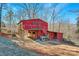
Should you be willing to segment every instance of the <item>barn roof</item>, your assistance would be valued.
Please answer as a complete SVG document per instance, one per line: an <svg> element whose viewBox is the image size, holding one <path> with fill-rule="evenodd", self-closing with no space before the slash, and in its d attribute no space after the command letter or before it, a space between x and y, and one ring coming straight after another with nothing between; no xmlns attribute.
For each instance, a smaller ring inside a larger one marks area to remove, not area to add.
<svg viewBox="0 0 79 59"><path fill-rule="evenodd" d="M63 33L61 32L56 32L52 31L48 31L46 32L53 33Z"/></svg>
<svg viewBox="0 0 79 59"><path fill-rule="evenodd" d="M39 28L30 28L32 29L28 29L31 30L43 30Z"/></svg>
<svg viewBox="0 0 79 59"><path fill-rule="evenodd" d="M43 22L47 23L47 22L41 19L29 19L25 20L22 20L18 23L29 21L35 20L39 20Z"/></svg>

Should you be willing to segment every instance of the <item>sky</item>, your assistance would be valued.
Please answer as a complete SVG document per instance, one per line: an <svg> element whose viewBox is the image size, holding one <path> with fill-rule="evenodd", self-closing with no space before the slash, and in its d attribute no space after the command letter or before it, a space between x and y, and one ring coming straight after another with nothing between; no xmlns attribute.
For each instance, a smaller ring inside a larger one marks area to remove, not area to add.
<svg viewBox="0 0 79 59"><path fill-rule="evenodd" d="M68 20L69 19L71 23L76 24L76 19L79 15L79 14L77 14L74 12L71 11L78 10L79 10L79 4L77 3L44 3L42 4L41 2L39 7L43 6L43 8L48 8L52 9L55 5L57 5L56 10L59 16L64 19L64 21ZM22 5L17 3L15 4L16 3L12 4L8 4L10 7L14 9L14 11L16 11L20 9L21 7L22 9ZM39 11L40 15L42 12L45 12L40 9L40 13ZM50 21L50 17L48 19L48 21ZM49 17L50 15L49 14L50 12L48 14ZM79 12L78 11L78 13L79 13Z"/></svg>

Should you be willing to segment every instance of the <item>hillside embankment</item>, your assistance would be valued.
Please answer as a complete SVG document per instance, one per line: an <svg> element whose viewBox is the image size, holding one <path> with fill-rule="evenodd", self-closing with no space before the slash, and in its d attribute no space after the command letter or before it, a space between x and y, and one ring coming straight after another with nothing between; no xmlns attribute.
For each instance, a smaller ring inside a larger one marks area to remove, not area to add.
<svg viewBox="0 0 79 59"><path fill-rule="evenodd" d="M40 44L40 43L33 40L29 38L25 39L27 40L21 41L23 40L17 40L19 41L14 40L14 42L15 42L20 46L25 49L28 49L36 52L39 53L44 56L79 56L79 47L67 45L62 44L58 45L44 44L46 45Z"/></svg>

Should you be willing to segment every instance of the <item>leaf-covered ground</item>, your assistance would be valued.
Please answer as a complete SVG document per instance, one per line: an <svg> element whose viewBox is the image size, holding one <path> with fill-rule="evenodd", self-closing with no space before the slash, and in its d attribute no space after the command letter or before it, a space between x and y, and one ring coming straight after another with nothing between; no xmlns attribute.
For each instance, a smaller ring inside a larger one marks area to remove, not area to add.
<svg viewBox="0 0 79 59"><path fill-rule="evenodd" d="M10 40L0 36L0 56L32 56L41 55L33 51L27 49L23 49L16 44L14 43Z"/></svg>
<svg viewBox="0 0 79 59"><path fill-rule="evenodd" d="M66 45L62 44L56 45L52 45L46 42L41 42L41 43L34 41L30 39L26 39L25 41L19 40L10 40L0 36L0 56L41 56L39 55L44 56L65 56L63 55L68 56L79 56L79 47Z"/></svg>
<svg viewBox="0 0 79 59"><path fill-rule="evenodd" d="M16 43L18 44L22 47L26 49L28 49L36 52L42 54L40 55L49 56L65 56L63 55L68 56L79 56L79 47L66 45L62 44L58 45L53 45L46 43L48 44L41 44L37 42L30 39L26 39L24 42L20 42L20 41ZM22 45L22 43L23 43L23 44Z"/></svg>

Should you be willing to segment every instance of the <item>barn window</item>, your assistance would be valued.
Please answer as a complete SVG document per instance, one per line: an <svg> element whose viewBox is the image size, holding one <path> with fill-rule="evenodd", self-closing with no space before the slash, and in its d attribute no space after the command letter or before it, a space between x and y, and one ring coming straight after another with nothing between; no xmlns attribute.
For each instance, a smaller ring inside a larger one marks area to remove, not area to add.
<svg viewBox="0 0 79 59"><path fill-rule="evenodd" d="M38 25L38 23L36 22L31 23L34 25Z"/></svg>
<svg viewBox="0 0 79 59"><path fill-rule="evenodd" d="M32 33L35 34L35 32Z"/></svg>

